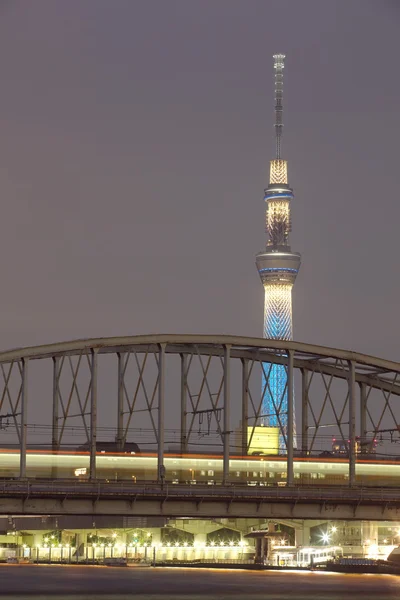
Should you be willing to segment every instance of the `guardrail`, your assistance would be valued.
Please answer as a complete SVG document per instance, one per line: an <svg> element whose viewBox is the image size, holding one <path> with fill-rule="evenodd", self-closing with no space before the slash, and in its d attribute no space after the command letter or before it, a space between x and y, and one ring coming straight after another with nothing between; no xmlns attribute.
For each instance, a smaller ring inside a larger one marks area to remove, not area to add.
<svg viewBox="0 0 400 600"><path fill-rule="evenodd" d="M247 501L314 502L319 501L349 503L400 503L400 492L397 488L335 487L255 487L232 485L218 485L212 486L167 484L161 485L156 482L149 482L132 484L125 482L88 482L64 480L42 481L4 481L0 483L0 497L31 498L80 498L129 499L133 498L162 499L179 499Z"/></svg>

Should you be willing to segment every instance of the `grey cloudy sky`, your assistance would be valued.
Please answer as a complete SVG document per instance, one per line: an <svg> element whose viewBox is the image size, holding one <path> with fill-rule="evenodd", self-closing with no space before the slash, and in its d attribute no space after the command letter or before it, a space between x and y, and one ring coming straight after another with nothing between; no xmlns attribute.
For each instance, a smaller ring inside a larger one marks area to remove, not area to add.
<svg viewBox="0 0 400 600"><path fill-rule="evenodd" d="M398 318L400 289L398 258L399 197L400 5L394 0L55 0L0 2L0 148L1 348L82 337L167 332L262 334L263 293L253 258L264 245L263 190L267 182L268 160L274 155L272 53L283 52L287 55L283 154L289 161L289 177L294 190L292 249L303 254L303 264L294 290L295 339L400 359Z"/></svg>

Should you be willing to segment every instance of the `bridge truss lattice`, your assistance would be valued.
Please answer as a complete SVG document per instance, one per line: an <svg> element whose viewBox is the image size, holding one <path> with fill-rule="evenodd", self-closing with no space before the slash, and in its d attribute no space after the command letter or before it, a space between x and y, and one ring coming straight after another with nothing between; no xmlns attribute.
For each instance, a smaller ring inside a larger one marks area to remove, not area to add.
<svg viewBox="0 0 400 600"><path fill-rule="evenodd" d="M355 482L356 441L372 444L382 431L398 431L400 422L400 363L351 352L296 342L220 335L148 335L127 337L88 339L0 352L0 417L5 413L9 432L13 432L20 451L20 478L27 478L26 457L31 432L40 428L33 418L42 411L51 416L49 444L53 450L62 450L72 430L80 431L90 455L90 479L96 479L96 444L111 421L116 447L122 450L132 436L145 429L158 456L158 474L162 477L166 444L175 443L175 451L184 454L198 451L200 437L210 451L223 457L223 480L229 481L229 459L234 455L248 455L253 430L262 420L261 377L268 387L273 365L281 365L287 372L287 430L281 432L285 437L288 485L293 484L293 462L296 451L308 456L321 451L326 431L333 432L348 448L350 486ZM294 448L293 388L297 386L298 448ZM172 429L178 434L169 440ZM277 407L277 423L281 416Z"/></svg>

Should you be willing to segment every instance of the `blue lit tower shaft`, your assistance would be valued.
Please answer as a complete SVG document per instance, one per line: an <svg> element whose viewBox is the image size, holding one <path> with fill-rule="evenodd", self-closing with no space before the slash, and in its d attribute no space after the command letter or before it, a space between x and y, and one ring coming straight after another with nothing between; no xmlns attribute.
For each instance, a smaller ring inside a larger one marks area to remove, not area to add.
<svg viewBox="0 0 400 600"><path fill-rule="evenodd" d="M281 159L281 141L283 125L283 81L284 55L274 55L275 85L275 112L276 158L270 162L270 172L269 185L265 191L267 244L265 251L258 254L256 258L256 264L264 289L265 298L264 307L264 337L270 339L293 340L292 311L292 290L301 262L300 254L292 252L289 243L289 236L291 229L290 206L294 196L287 179L287 161ZM280 452L286 450L288 394L287 385L287 372L284 365L263 363L261 423L270 427L280 427L279 441ZM294 446L296 446L296 431L294 431Z"/></svg>

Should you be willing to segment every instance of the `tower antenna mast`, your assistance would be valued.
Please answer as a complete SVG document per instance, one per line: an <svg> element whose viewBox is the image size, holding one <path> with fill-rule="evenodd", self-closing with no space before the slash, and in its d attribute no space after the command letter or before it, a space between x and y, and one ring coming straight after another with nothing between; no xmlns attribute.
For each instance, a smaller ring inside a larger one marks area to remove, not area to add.
<svg viewBox="0 0 400 600"><path fill-rule="evenodd" d="M285 54L276 54L272 57L274 58L275 82L275 122L276 144L276 158L281 159L281 139L283 131L283 74Z"/></svg>

